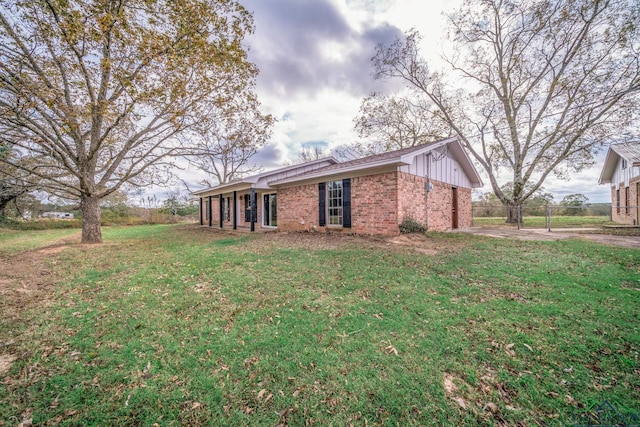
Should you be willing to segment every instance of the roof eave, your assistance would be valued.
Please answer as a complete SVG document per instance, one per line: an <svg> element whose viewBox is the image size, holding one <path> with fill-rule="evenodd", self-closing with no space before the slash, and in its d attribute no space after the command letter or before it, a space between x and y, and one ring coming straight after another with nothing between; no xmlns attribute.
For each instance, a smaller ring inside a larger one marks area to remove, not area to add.
<svg viewBox="0 0 640 427"><path fill-rule="evenodd" d="M611 183L612 176L615 171L615 167L620 156L615 150L609 147L605 159L600 176L598 182L600 185L607 184Z"/></svg>
<svg viewBox="0 0 640 427"><path fill-rule="evenodd" d="M399 157L376 162L354 165L342 168L333 169L329 171L324 171L320 170L316 172L288 178L282 180L267 182L271 186L279 186L296 182L313 180L318 178L329 177L337 175L341 175L347 173L361 171L369 169L377 169L386 166L394 166L408 164L401 161Z"/></svg>

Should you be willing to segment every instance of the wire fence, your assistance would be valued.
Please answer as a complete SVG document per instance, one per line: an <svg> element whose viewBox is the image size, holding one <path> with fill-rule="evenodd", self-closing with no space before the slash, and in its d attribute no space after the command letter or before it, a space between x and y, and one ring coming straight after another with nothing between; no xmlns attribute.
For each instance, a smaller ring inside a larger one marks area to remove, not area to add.
<svg viewBox="0 0 640 427"><path fill-rule="evenodd" d="M575 228L596 228L606 226L640 226L640 206L615 206L603 203L599 204L574 206L550 205L528 206L510 209L502 205L472 205L472 225L478 227L487 227L504 226L522 228L558 229Z"/></svg>

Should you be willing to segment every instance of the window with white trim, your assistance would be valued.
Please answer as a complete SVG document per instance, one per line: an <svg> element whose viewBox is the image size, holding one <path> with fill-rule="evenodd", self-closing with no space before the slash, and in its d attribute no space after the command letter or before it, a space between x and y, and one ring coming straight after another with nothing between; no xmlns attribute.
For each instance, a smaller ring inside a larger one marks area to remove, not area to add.
<svg viewBox="0 0 640 427"><path fill-rule="evenodd" d="M327 193L328 225L343 225L343 181L338 181L326 182L327 189Z"/></svg>

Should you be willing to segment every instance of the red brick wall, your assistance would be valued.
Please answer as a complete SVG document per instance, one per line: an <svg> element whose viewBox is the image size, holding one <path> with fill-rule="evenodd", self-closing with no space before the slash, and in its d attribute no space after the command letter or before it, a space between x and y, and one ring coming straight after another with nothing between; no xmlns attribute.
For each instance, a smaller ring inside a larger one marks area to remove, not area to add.
<svg viewBox="0 0 640 427"><path fill-rule="evenodd" d="M359 234L368 234L395 235L399 234L397 208L398 210L398 172L390 172L381 174L351 178L351 185L352 225L351 232Z"/></svg>
<svg viewBox="0 0 640 427"><path fill-rule="evenodd" d="M344 229L318 226L318 183L293 187L281 188L278 192L278 227L279 231L339 230L349 233L363 234L394 235L400 234L398 225L405 217L409 217L421 224L427 224L430 231L444 231L452 228L452 186L438 181L431 181L433 188L427 195L425 189L426 179L421 177L402 172L390 172L379 174L352 178L351 183L352 211L352 227ZM461 228L471 226L471 190L458 187L458 226Z"/></svg>
<svg viewBox="0 0 640 427"><path fill-rule="evenodd" d="M282 231L308 231L314 229L318 231L340 231L348 233L365 234L377 234L394 235L399 233L396 211L397 193L396 172L360 177L351 178L351 210L352 224L351 228L320 227L318 223L319 217L319 204L318 183L279 189L278 194L278 229Z"/></svg>
<svg viewBox="0 0 640 427"><path fill-rule="evenodd" d="M427 226L427 220L426 203L427 199L425 190L426 178L399 171L398 176L398 218L399 224L406 219L415 221L423 226Z"/></svg>
<svg viewBox="0 0 640 427"><path fill-rule="evenodd" d="M625 195L625 188L624 183L619 183L620 199L620 211L618 214L617 205L617 191L615 187L612 187L611 191L612 209L612 220L618 223L632 225L640 225L639 211L638 186L640 183L640 177L637 177L630 180L629 185L629 199L627 202ZM630 208L628 214L625 207L627 204Z"/></svg>
<svg viewBox="0 0 640 427"><path fill-rule="evenodd" d="M472 190L467 188L458 187L458 224L460 228L470 227L472 224Z"/></svg>
<svg viewBox="0 0 640 427"><path fill-rule="evenodd" d="M398 216L400 223L406 218L410 218L421 224L427 224L428 231L443 231L452 229L452 185L437 181L431 180L432 188L428 195L425 190L426 178L400 172L398 180L399 193L398 210ZM457 186L458 198L458 227L461 228L470 226L472 217L471 190ZM424 208L427 203L428 211Z"/></svg>
<svg viewBox="0 0 640 427"><path fill-rule="evenodd" d="M314 227L319 230L318 224L319 214L319 204L318 183L279 189L277 195L278 204L277 209L278 229L281 231L309 231Z"/></svg>

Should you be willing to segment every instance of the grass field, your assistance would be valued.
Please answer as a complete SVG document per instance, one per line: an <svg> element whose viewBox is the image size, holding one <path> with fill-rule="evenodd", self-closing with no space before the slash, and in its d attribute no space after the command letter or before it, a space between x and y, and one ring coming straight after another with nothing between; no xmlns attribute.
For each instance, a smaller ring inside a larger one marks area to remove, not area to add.
<svg viewBox="0 0 640 427"><path fill-rule="evenodd" d="M511 241L448 233L407 237L399 243L346 236L298 234L227 235L194 226L147 226L103 229L106 244L89 246L76 244L48 246L70 236L0 230L1 307L0 332L0 425L13 426L28 418L38 425L241 425L394 425L527 425L563 426L573 424L571 416L607 399L624 412L640 414L640 251L606 246L579 240L551 242Z"/></svg>
<svg viewBox="0 0 640 427"><path fill-rule="evenodd" d="M557 216L551 216L551 228L569 228L594 227L606 225L616 225L611 221L609 216ZM473 222L473 226L487 226L506 225L506 217L474 217ZM547 218L544 216L523 216L523 227L528 228L547 228Z"/></svg>

